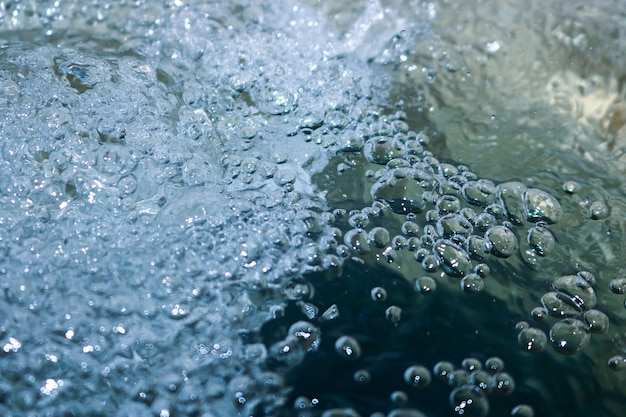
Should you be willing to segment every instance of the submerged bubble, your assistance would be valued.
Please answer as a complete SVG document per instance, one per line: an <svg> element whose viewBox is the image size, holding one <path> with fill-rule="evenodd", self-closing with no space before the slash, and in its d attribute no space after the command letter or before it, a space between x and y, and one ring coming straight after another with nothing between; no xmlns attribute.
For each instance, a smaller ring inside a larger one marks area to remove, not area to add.
<svg viewBox="0 0 626 417"><path fill-rule="evenodd" d="M553 347L557 352L569 355L577 353L587 345L590 339L589 331L583 322L579 320L571 318L566 318L553 325L550 331L550 340Z"/></svg>
<svg viewBox="0 0 626 417"><path fill-rule="evenodd" d="M387 292L384 288L380 287L373 287L370 293L372 300L377 302L381 302L386 300L387 296Z"/></svg>
<svg viewBox="0 0 626 417"><path fill-rule="evenodd" d="M455 388L451 393L449 399L451 406L456 415L468 417L485 417L489 412L489 403L483 390L468 384Z"/></svg>
<svg viewBox="0 0 626 417"><path fill-rule="evenodd" d="M441 361L434 365L433 372L434 374L439 380L447 382L450 374L454 371L454 366L452 363L445 361Z"/></svg>
<svg viewBox="0 0 626 417"><path fill-rule="evenodd" d="M514 407L511 412L511 417L534 417L534 409L530 406L525 404L521 404Z"/></svg>
<svg viewBox="0 0 626 417"><path fill-rule="evenodd" d="M607 218L609 215L609 208L604 202L600 201L596 201L591 204L589 211L589 217L593 220L599 220Z"/></svg>
<svg viewBox="0 0 626 417"><path fill-rule="evenodd" d="M610 281L609 283L609 287L611 291L615 294L626 294L626 277L620 277L622 278L617 278Z"/></svg>
<svg viewBox="0 0 626 417"><path fill-rule="evenodd" d="M521 330L518 335L518 341L520 345L525 350L529 352L538 352L542 351L546 348L548 343L548 339L545 333L541 330L536 328L529 327Z"/></svg>
<svg viewBox="0 0 626 417"><path fill-rule="evenodd" d="M498 185L498 196L506 214L509 220L515 224L523 224L527 218L527 210L524 204L524 198L527 188L525 185L519 182L506 182Z"/></svg>
<svg viewBox="0 0 626 417"><path fill-rule="evenodd" d="M369 371L365 370L359 370L354 373L353 378L356 383L360 384L364 384L368 383L371 379L371 375Z"/></svg>
<svg viewBox="0 0 626 417"><path fill-rule="evenodd" d="M498 372L493 376L494 384L494 391L501 395L508 395L512 394L515 389L515 382L512 376L505 372Z"/></svg>
<svg viewBox="0 0 626 417"><path fill-rule="evenodd" d="M568 194L573 194L579 191L580 191L581 187L580 184L575 181L566 181L563 185L562 187L564 191Z"/></svg>
<svg viewBox="0 0 626 417"><path fill-rule="evenodd" d="M435 243L434 250L438 256L439 262L443 267L444 271L449 275L459 277L465 276L471 270L471 260L465 251L459 246L448 240L440 240Z"/></svg>
<svg viewBox="0 0 626 417"><path fill-rule="evenodd" d="M436 289L437 285L434 279L428 276L424 276L418 278L415 283L415 288L416 286L417 291L423 294L429 294L433 293Z"/></svg>
<svg viewBox="0 0 626 417"><path fill-rule="evenodd" d="M599 310L592 309L585 312L583 317L588 326L590 332L593 333L602 334L607 332L609 327L609 320L608 316Z"/></svg>
<svg viewBox="0 0 626 417"><path fill-rule="evenodd" d="M386 319L391 323L396 323L400 321L401 320L402 310L400 307L392 305L386 309L385 314Z"/></svg>
<svg viewBox="0 0 626 417"><path fill-rule="evenodd" d="M390 399L393 404L397 406L401 406L405 405L408 401L408 395L403 391L395 391L390 394Z"/></svg>
<svg viewBox="0 0 626 417"><path fill-rule="evenodd" d="M482 179L478 179L480 180L467 182L462 188L462 196L471 204L472 204L484 207L494 202L498 197L498 190L494 183L488 180Z"/></svg>
<svg viewBox="0 0 626 417"><path fill-rule="evenodd" d="M369 253L370 249L368 237L365 231L361 229L350 229L344 236L344 243L353 251L358 254L362 254Z"/></svg>
<svg viewBox="0 0 626 417"><path fill-rule="evenodd" d="M557 223L563 215L563 211L561 206L555 197L542 190L531 188L525 192L525 201L527 213L527 220L534 222L543 221L549 224Z"/></svg>
<svg viewBox="0 0 626 417"><path fill-rule="evenodd" d="M554 246L555 241L554 237L550 231L546 228L540 225L538 225L529 229L527 237L527 241L530 247L540 256L545 256L551 252Z"/></svg>
<svg viewBox="0 0 626 417"><path fill-rule="evenodd" d="M578 275L568 275L557 278L552 285L557 294L558 297L580 311L594 308L597 302L597 297L594 290L589 283L589 282Z"/></svg>
<svg viewBox="0 0 626 417"><path fill-rule="evenodd" d="M425 388L429 386L431 382L432 378L430 371L426 368L422 366L418 365L414 365L407 368L403 374L405 382L412 387L419 388Z"/></svg>
<svg viewBox="0 0 626 417"><path fill-rule="evenodd" d="M504 363L502 359L498 357L490 357L492 358L488 358L485 362L485 369L492 373L494 373L501 372L504 368Z"/></svg>
<svg viewBox="0 0 626 417"><path fill-rule="evenodd" d="M390 236L388 230L382 227L374 227L368 234L368 239L370 243L371 243L376 247L381 248L386 246L389 242Z"/></svg>
<svg viewBox="0 0 626 417"><path fill-rule="evenodd" d="M495 226L487 231L485 235L485 239L488 243L489 252L498 257L505 258L514 254L518 247L517 238L511 230L503 226Z"/></svg>
<svg viewBox="0 0 626 417"><path fill-rule="evenodd" d="M357 340L350 336L341 336L336 340L335 345L335 350L341 358L349 360L357 360L361 355L361 349L360 345Z"/></svg>
<svg viewBox="0 0 626 417"><path fill-rule="evenodd" d="M363 154L367 160L373 163L384 165L393 159L402 157L402 147L400 143L390 138L381 136L373 138L367 140L363 148Z"/></svg>
<svg viewBox="0 0 626 417"><path fill-rule="evenodd" d="M621 355L617 355L612 357L608 360L608 364L609 368L615 371L622 371L626 370L626 357L625 357Z"/></svg>
<svg viewBox="0 0 626 417"><path fill-rule="evenodd" d="M484 280L477 274L472 273L462 278L461 283L461 288L464 293L471 294L477 293L481 291L484 287Z"/></svg>

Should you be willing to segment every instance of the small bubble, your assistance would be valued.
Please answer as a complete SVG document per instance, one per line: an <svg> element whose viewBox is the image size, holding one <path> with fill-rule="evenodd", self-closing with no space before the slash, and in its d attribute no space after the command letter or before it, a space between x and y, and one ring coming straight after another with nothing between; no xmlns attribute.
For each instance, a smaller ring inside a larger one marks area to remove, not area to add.
<svg viewBox="0 0 626 417"><path fill-rule="evenodd" d="M545 256L551 252L553 248L555 243L555 239L551 232L546 228L541 225L537 225L528 230L527 241L529 245L534 251L537 255L541 256Z"/></svg>
<svg viewBox="0 0 626 417"><path fill-rule="evenodd" d="M399 391L395 391L390 395L390 399L393 404L397 406L401 406L405 405L408 401L408 395L403 391L401 391L397 390Z"/></svg>
<svg viewBox="0 0 626 417"><path fill-rule="evenodd" d="M439 380L448 382L448 375L454 371L454 366L452 363L445 361L441 361L436 364L433 369L434 374Z"/></svg>
<svg viewBox="0 0 626 417"><path fill-rule="evenodd" d="M433 293L436 289L437 285L434 279L428 276L423 276L416 280L415 284L417 291L423 294L429 294Z"/></svg>
<svg viewBox="0 0 626 417"><path fill-rule="evenodd" d="M368 383L371 379L371 375L369 371L363 369L355 372L353 377L355 382L359 384L364 384Z"/></svg>
<svg viewBox="0 0 626 417"><path fill-rule="evenodd" d="M470 373L463 369L456 369L449 373L448 374L448 385L451 387L459 387L470 383Z"/></svg>
<svg viewBox="0 0 626 417"><path fill-rule="evenodd" d="M620 355L617 355L612 357L608 360L608 364L609 368L615 371L622 371L626 370L626 358Z"/></svg>
<svg viewBox="0 0 626 417"><path fill-rule="evenodd" d="M534 409L530 406L525 404L521 404L514 407L511 412L511 417L534 417Z"/></svg>
<svg viewBox="0 0 626 417"><path fill-rule="evenodd" d="M358 254L364 254L370 251L370 247L368 241L368 237L366 233L361 229L352 229L344 234L344 243L353 251Z"/></svg>
<svg viewBox="0 0 626 417"><path fill-rule="evenodd" d="M577 273L578 276L582 278L590 284L588 285L592 285L592 286L596 284L596 279L594 275L591 272L587 271L581 271Z"/></svg>
<svg viewBox="0 0 626 417"><path fill-rule="evenodd" d="M580 191L581 187L580 184L574 181L566 181L563 185L562 187L564 192L568 194L573 194L579 191Z"/></svg>
<svg viewBox="0 0 626 417"><path fill-rule="evenodd" d="M483 390L468 384L455 388L451 393L449 398L450 404L456 415L467 417L483 417L489 414L489 403Z"/></svg>
<svg viewBox="0 0 626 417"><path fill-rule="evenodd" d="M615 294L625 294L626 292L626 277L621 277L623 278L618 278L614 279L609 282L609 287L611 291Z"/></svg>
<svg viewBox="0 0 626 417"><path fill-rule="evenodd" d="M494 373L501 372L504 368L504 364L503 360L497 357L490 357L492 358L488 358L485 362L485 367L489 372Z"/></svg>
<svg viewBox="0 0 626 417"><path fill-rule="evenodd" d="M509 229L503 226L495 226L487 231L485 234L485 239L488 246L489 252L498 257L506 258L514 254L518 247L518 242L514 233Z"/></svg>
<svg viewBox="0 0 626 417"><path fill-rule="evenodd" d="M461 365L466 371L471 372L477 371L482 369L482 364L478 359L474 358L467 358L462 361Z"/></svg>
<svg viewBox="0 0 626 417"><path fill-rule="evenodd" d="M592 333L602 334L608 331L609 324L609 320L608 316L599 310L592 309L584 312L584 319L587 324L590 331Z"/></svg>
<svg viewBox="0 0 626 417"><path fill-rule="evenodd" d="M609 215L609 208L604 202L600 201L596 201L591 204L589 211L589 215L591 219L595 220L606 219Z"/></svg>
<svg viewBox="0 0 626 417"><path fill-rule="evenodd" d="M479 263L481 264L476 265L474 269L475 272L479 277L484 278L488 276L490 272L491 271L489 266L488 265L484 263Z"/></svg>
<svg viewBox="0 0 626 417"><path fill-rule="evenodd" d="M335 345L335 351L343 358L349 360L355 360L359 358L361 354L361 349L360 345L357 340L350 336L341 336L336 340Z"/></svg>
<svg viewBox="0 0 626 417"><path fill-rule="evenodd" d="M387 293L385 289L381 287L373 287L370 293L372 300L377 302L381 302L386 300L387 296Z"/></svg>
<svg viewBox="0 0 626 417"><path fill-rule="evenodd" d="M470 383L481 389L487 393L490 393L493 389L493 379L491 375L486 372L482 370L478 370L470 373Z"/></svg>
<svg viewBox="0 0 626 417"><path fill-rule="evenodd" d="M398 306L392 305L386 309L385 314L386 319L391 323L395 324L401 320L402 309Z"/></svg>
<svg viewBox="0 0 626 417"><path fill-rule="evenodd" d="M484 281L479 275L471 273L461 279L461 288L464 293L469 294L474 294L480 292L484 287Z"/></svg>
<svg viewBox="0 0 626 417"><path fill-rule="evenodd" d="M571 318L566 318L556 323L550 330L550 340L553 347L557 352L570 355L578 352L587 345L590 339L589 329L579 320Z"/></svg>
<svg viewBox="0 0 626 417"><path fill-rule="evenodd" d="M426 368L422 366L416 365L407 368L404 373L404 381L412 387L419 388L424 388L430 385L432 378L430 371Z"/></svg>
<svg viewBox="0 0 626 417"><path fill-rule="evenodd" d="M529 352L539 352L545 350L547 343L547 337L545 333L541 330L536 328L529 327L521 330L518 335L518 341L522 348Z"/></svg>
<svg viewBox="0 0 626 417"><path fill-rule="evenodd" d="M537 321L543 321L547 317L548 313L546 309L541 307L535 307L531 312L531 317Z"/></svg>
<svg viewBox="0 0 626 417"><path fill-rule="evenodd" d="M496 393L503 395L510 395L515 389L515 383L513 377L509 374L505 372L499 372L493 376L494 381L494 388Z"/></svg>

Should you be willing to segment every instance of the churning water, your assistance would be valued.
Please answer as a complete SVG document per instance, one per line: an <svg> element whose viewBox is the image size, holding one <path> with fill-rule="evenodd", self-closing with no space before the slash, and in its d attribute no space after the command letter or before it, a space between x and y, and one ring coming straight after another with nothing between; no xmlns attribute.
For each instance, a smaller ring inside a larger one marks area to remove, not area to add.
<svg viewBox="0 0 626 417"><path fill-rule="evenodd" d="M0 414L4 416L297 416L301 417L538 416L622 416L626 407L626 118L625 85L626 6L620 1L381 1L156 1L37 1L0 1Z"/></svg>

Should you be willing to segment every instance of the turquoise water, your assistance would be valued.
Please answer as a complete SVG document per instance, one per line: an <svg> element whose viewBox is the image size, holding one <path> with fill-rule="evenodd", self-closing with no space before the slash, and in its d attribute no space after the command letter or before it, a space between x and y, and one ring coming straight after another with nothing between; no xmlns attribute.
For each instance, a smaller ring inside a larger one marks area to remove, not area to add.
<svg viewBox="0 0 626 417"><path fill-rule="evenodd" d="M626 8L618 2L428 2L408 1L312 2L137 1L112 3L0 2L0 347L0 414L8 416L404 416L622 416L626 397L626 268L626 217L623 26Z"/></svg>

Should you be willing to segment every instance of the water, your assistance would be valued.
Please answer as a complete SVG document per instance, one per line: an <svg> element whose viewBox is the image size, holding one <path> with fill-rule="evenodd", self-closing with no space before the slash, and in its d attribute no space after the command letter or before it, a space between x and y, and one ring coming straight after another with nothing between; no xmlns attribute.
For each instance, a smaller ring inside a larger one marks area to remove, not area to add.
<svg viewBox="0 0 626 417"><path fill-rule="evenodd" d="M626 343L624 285L626 175L622 58L625 7L616 1L584 2L466 2L462 3L403 1L219 3L143 1L110 3L0 2L0 241L0 409L2 415L309 416L594 415L621 416L626 395Z"/></svg>

